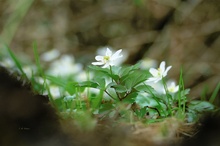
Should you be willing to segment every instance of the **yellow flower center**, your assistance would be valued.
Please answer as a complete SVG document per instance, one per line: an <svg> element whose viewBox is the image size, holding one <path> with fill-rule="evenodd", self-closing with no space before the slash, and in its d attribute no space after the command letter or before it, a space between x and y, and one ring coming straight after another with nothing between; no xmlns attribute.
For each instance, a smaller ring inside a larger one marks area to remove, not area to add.
<svg viewBox="0 0 220 146"><path fill-rule="evenodd" d="M161 76L161 68L156 69L158 70L158 76Z"/></svg>
<svg viewBox="0 0 220 146"><path fill-rule="evenodd" d="M171 87L167 90L170 92L174 92L174 87Z"/></svg>
<svg viewBox="0 0 220 146"><path fill-rule="evenodd" d="M104 61L105 63L110 60L110 57L108 56L104 56Z"/></svg>

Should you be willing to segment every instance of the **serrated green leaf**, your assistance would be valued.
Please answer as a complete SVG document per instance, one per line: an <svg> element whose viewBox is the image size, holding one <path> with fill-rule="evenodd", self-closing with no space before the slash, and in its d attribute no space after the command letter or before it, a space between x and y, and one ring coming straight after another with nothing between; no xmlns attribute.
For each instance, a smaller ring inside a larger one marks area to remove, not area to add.
<svg viewBox="0 0 220 146"><path fill-rule="evenodd" d="M121 85L113 85L112 88L114 88L117 93L123 93L127 92L127 91L126 87L125 87Z"/></svg>
<svg viewBox="0 0 220 146"><path fill-rule="evenodd" d="M154 88L150 87L152 86L147 85L143 84L145 85L139 85L135 87L136 90L140 92L154 93L155 92Z"/></svg>
<svg viewBox="0 0 220 146"><path fill-rule="evenodd" d="M105 88L105 83L106 85L105 78L100 77L96 77L96 79L95 77L93 81L97 83L99 86L99 88L104 90Z"/></svg>
<svg viewBox="0 0 220 146"><path fill-rule="evenodd" d="M149 98L141 94L138 94L136 98L135 97L135 102L142 108L150 105L150 102Z"/></svg>
<svg viewBox="0 0 220 146"><path fill-rule="evenodd" d="M85 82L81 82L74 85L77 87L89 87L96 88L100 86L96 83L92 81L83 81Z"/></svg>
<svg viewBox="0 0 220 146"><path fill-rule="evenodd" d="M131 73L132 69L131 67L124 67L120 70L119 74L122 78L126 76L130 73Z"/></svg>
<svg viewBox="0 0 220 146"><path fill-rule="evenodd" d="M137 70L135 71L128 76L122 80L122 84L124 84L128 90L130 90L137 85L145 81L146 79L147 81L148 75L144 73L146 72L139 71Z"/></svg>
<svg viewBox="0 0 220 146"><path fill-rule="evenodd" d="M214 109L214 105L206 101L202 101L194 100L195 101L191 101L188 106L189 109L199 112L203 112L213 110Z"/></svg>
<svg viewBox="0 0 220 146"><path fill-rule="evenodd" d="M186 89L181 92L181 96L185 96L189 94L190 90L191 89Z"/></svg>
<svg viewBox="0 0 220 146"><path fill-rule="evenodd" d="M125 76L126 76L132 72L132 71L137 70L140 68L140 63L138 63L132 66L126 66L121 68L119 72L119 75L123 78Z"/></svg>
<svg viewBox="0 0 220 146"><path fill-rule="evenodd" d="M123 98L123 102L132 104L133 103L134 103L136 98L138 95L138 93L137 92L134 92L130 93L124 100Z"/></svg>
<svg viewBox="0 0 220 146"><path fill-rule="evenodd" d="M112 72L113 74L118 75L120 70L121 70L122 67L116 66L111 66Z"/></svg>
<svg viewBox="0 0 220 146"><path fill-rule="evenodd" d="M118 75L112 74L107 75L113 79L113 80L118 81L119 77Z"/></svg>
<svg viewBox="0 0 220 146"><path fill-rule="evenodd" d="M110 88L115 85L118 85L114 82L110 82L106 87L106 88Z"/></svg>
<svg viewBox="0 0 220 146"><path fill-rule="evenodd" d="M133 86L133 80L129 79L128 78L125 82L125 87L129 90L127 91L131 91L131 90Z"/></svg>
<svg viewBox="0 0 220 146"><path fill-rule="evenodd" d="M118 70L119 72L120 68L114 66L110 67L112 68L112 73L111 70L107 68L103 68L96 66L91 66L90 64L89 68L92 69L92 70L97 72L98 73L102 73L102 77L104 75L113 79L116 81L119 79Z"/></svg>
<svg viewBox="0 0 220 146"><path fill-rule="evenodd" d="M144 107L149 106L150 107L154 107L163 108L161 105L162 103L159 104L158 101L155 100L155 99L150 96L144 95L139 93L135 100L135 101L139 106L143 108Z"/></svg>
<svg viewBox="0 0 220 146"><path fill-rule="evenodd" d="M99 71L105 73L110 74L110 70L106 68L102 68L97 66L91 65L89 65L88 68L95 71Z"/></svg>

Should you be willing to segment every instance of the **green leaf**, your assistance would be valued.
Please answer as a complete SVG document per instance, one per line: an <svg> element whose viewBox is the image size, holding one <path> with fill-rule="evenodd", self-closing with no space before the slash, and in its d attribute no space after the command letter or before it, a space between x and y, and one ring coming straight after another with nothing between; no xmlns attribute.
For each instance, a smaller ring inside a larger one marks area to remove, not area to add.
<svg viewBox="0 0 220 146"><path fill-rule="evenodd" d="M111 69L106 68L102 68L97 66L93 66L91 65L88 67L94 71L99 74L100 73L102 73L101 77L102 75L103 77L103 74L108 77L115 79L113 80L118 80L119 78L118 74L119 68L114 66L112 66L112 74L110 70Z"/></svg>
<svg viewBox="0 0 220 146"><path fill-rule="evenodd" d="M140 68L140 63L138 63L132 66L125 66L120 69L119 74L122 78L125 76L126 76L132 72L132 71L137 70Z"/></svg>
<svg viewBox="0 0 220 146"><path fill-rule="evenodd" d="M134 103L136 98L138 95L138 93L137 92L134 92L130 93L124 100L123 98L123 102L132 104L133 103Z"/></svg>
<svg viewBox="0 0 220 146"><path fill-rule="evenodd" d="M181 95L182 97L188 95L190 91L190 89L186 89L182 91L181 90Z"/></svg>
<svg viewBox="0 0 220 146"><path fill-rule="evenodd" d="M97 66L91 65L89 65L88 68L94 71L98 71L102 72L106 74L110 74L110 70L106 68L102 68Z"/></svg>
<svg viewBox="0 0 220 146"><path fill-rule="evenodd" d="M197 113L193 111L186 113L187 121L190 123L197 121L198 119L199 118Z"/></svg>
<svg viewBox="0 0 220 146"><path fill-rule="evenodd" d="M96 77L95 79L94 77L94 82L96 82L99 86L99 88L105 90L105 86L106 82L105 83L105 78L100 77Z"/></svg>
<svg viewBox="0 0 220 146"><path fill-rule="evenodd" d="M65 87L66 85L66 81L61 78L52 76L51 75L47 75L44 77L53 83L62 87Z"/></svg>
<svg viewBox="0 0 220 146"><path fill-rule="evenodd" d="M122 67L116 66L111 66L112 72L114 75L118 75Z"/></svg>
<svg viewBox="0 0 220 146"><path fill-rule="evenodd" d="M83 81L85 82L81 82L74 85L77 87L77 86L80 87L89 87L96 88L100 86L96 83L92 81Z"/></svg>
<svg viewBox="0 0 220 146"><path fill-rule="evenodd" d="M12 52L8 46L6 46L6 48L8 52L15 64L18 68L19 70L22 74L22 76L23 76L27 79L29 78L27 77L25 72L23 71L22 66L20 62L16 57L13 52Z"/></svg>
<svg viewBox="0 0 220 146"><path fill-rule="evenodd" d="M111 82L106 86L107 90L108 88L112 88L112 86L117 85L115 82Z"/></svg>
<svg viewBox="0 0 220 146"><path fill-rule="evenodd" d="M113 79L113 80L118 81L119 77L118 75L112 74L107 75Z"/></svg>
<svg viewBox="0 0 220 146"><path fill-rule="evenodd" d="M193 101L192 101L189 103L188 108L197 112L202 112L209 111L214 109L214 105L206 101L201 101L195 100Z"/></svg>
<svg viewBox="0 0 220 146"><path fill-rule="evenodd" d="M138 94L135 100L136 103L142 108L148 106L152 105L149 103L151 103L150 98L145 96L141 94Z"/></svg>
<svg viewBox="0 0 220 146"><path fill-rule="evenodd" d="M132 91L131 90L134 84L133 83L134 81L133 80L128 78L125 82L125 84L124 82L125 86L128 90L128 91Z"/></svg>
<svg viewBox="0 0 220 146"><path fill-rule="evenodd" d="M63 106L61 106L63 101L63 98L56 98L58 99L54 99L54 100L50 102L54 102L51 104L54 104L54 108L57 108L55 109L60 111L60 112L64 110L65 107Z"/></svg>
<svg viewBox="0 0 220 146"><path fill-rule="evenodd" d="M140 92L146 92L152 94L150 93L154 93L157 91L153 90L155 89L148 85L143 84L145 85L139 85L135 87L136 90Z"/></svg>
<svg viewBox="0 0 220 146"><path fill-rule="evenodd" d="M40 63L39 55L37 49L37 44L35 43L33 43L33 48L35 60L37 67L38 71L42 77L43 75L44 77L44 73Z"/></svg>
<svg viewBox="0 0 220 146"><path fill-rule="evenodd" d="M213 103L218 94L218 93L220 89L220 82L219 82L213 92L209 100L210 103Z"/></svg>
<svg viewBox="0 0 220 146"><path fill-rule="evenodd" d="M66 83L66 86L64 87L67 92L71 95L72 95L77 92L83 92L85 89L85 87L79 87L81 88L74 86L78 83L74 82L70 82Z"/></svg>
<svg viewBox="0 0 220 146"><path fill-rule="evenodd" d="M124 77L128 75L131 71L132 70L131 67L124 67L120 70L119 75L122 77Z"/></svg>
<svg viewBox="0 0 220 146"><path fill-rule="evenodd" d="M125 87L121 85L114 85L110 87L114 88L117 93L123 93L127 92L127 91L126 87Z"/></svg>
<svg viewBox="0 0 220 146"><path fill-rule="evenodd" d="M143 118L146 114L147 111L146 108L140 108L142 109L135 110L135 112L139 118Z"/></svg>
<svg viewBox="0 0 220 146"><path fill-rule="evenodd" d="M101 89L98 95L94 97L95 96L90 96L89 98L91 105L91 107L94 109L92 110L96 110L98 108L100 108L98 107L102 104L101 103L104 93L103 89L102 91Z"/></svg>
<svg viewBox="0 0 220 146"><path fill-rule="evenodd" d="M148 74L146 74L146 72L141 71L137 70L136 71L132 71L134 72L128 75L130 76L128 76L122 80L122 84L124 84L128 90L130 90L135 86L147 80L148 76Z"/></svg>
<svg viewBox="0 0 220 146"><path fill-rule="evenodd" d="M150 96L142 94L139 93L135 100L135 101L139 106L143 108L144 107L148 106L149 107L156 107L162 111L164 111L165 107L166 108L165 104L162 103L158 101L154 98Z"/></svg>

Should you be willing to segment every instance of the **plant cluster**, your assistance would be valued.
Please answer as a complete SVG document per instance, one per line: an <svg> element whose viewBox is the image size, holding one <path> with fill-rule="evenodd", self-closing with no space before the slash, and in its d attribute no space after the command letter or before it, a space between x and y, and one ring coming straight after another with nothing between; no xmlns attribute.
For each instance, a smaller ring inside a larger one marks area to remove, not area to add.
<svg viewBox="0 0 220 146"><path fill-rule="evenodd" d="M93 95L94 96L87 95L88 101L93 111L104 116L127 119L127 120L132 121L136 119L148 122L153 122L162 120L168 117L174 116L190 122L196 121L198 117L198 113L214 109L214 106L210 103L206 101L191 101L187 98L187 94L189 94L189 89L184 89L184 84L182 76L182 70L179 81L179 85L175 85L175 82L167 82L166 76L171 67L165 67L165 61L161 62L159 68L141 68L141 62L134 65L128 66L115 66L115 62L123 56L120 54L122 50L119 50L112 54L112 51L107 48L105 55L101 56L97 56L94 58L98 61L92 63L93 65L89 66L89 70L94 74L94 77L86 81L74 84L74 86L80 89L93 88L98 90L97 94ZM104 65L101 67L96 65ZM82 92L85 90L81 90Z"/></svg>
<svg viewBox="0 0 220 146"><path fill-rule="evenodd" d="M63 70L65 71L66 76L44 72L35 45L34 49L36 64L36 69L31 71L31 75L27 75L24 68L10 49L8 51L15 65L24 77L31 81L34 90L42 94L46 94L50 97L50 101L63 117L67 118L72 117L76 119L76 124L84 128L91 128L91 125L94 126L97 120L110 119L117 121L121 121L132 122L141 121L144 123L150 123L164 120L166 118L171 117L175 117L186 122L194 122L198 120L199 116L202 112L209 111L214 109L214 105L208 101L196 100L191 100L187 96L190 90L184 88L184 84L182 72L181 70L178 85L174 81L170 81L167 79L167 75L171 68L171 66L166 67L165 61L160 62L159 68L148 67L144 67L141 61L134 65L116 65L119 59L123 58L122 50L118 50L114 54L108 47L104 55L99 55L95 57L96 61L89 65L85 72L79 70L77 74L71 63L67 63L60 61L62 64L56 63L55 64L54 68L58 68L56 72ZM80 74L86 74L86 78L79 80ZM62 57L69 62L72 60L67 57ZM72 73L68 74L66 69L71 69ZM57 52L52 52L56 56ZM46 56L46 60L51 59ZM65 65L69 66L65 69Z"/></svg>

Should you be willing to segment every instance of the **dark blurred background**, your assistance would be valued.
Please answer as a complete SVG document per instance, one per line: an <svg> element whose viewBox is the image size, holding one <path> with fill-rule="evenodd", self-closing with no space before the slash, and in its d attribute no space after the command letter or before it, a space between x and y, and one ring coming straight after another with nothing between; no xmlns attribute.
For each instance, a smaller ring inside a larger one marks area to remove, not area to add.
<svg viewBox="0 0 220 146"><path fill-rule="evenodd" d="M122 48L127 51L129 56L125 63L129 64L133 64L142 59L149 58L159 61L165 60L168 65L174 66L169 73L169 77L178 80L181 67L183 68L184 79L186 88L191 88L191 92L190 97L197 98L204 97L209 99L214 89L220 81L220 2L217 0L125 0L0 0L0 44L7 43L13 51L26 54L33 58L32 44L35 40L38 45L38 49L40 54L52 49L58 49L63 53L73 54L78 62L85 64L89 64L93 61L97 49L104 46L110 46L117 50ZM219 94L216 100L216 104L220 105Z"/></svg>

